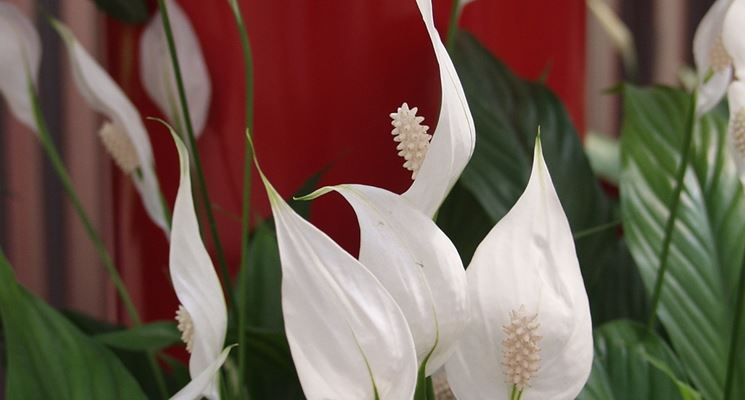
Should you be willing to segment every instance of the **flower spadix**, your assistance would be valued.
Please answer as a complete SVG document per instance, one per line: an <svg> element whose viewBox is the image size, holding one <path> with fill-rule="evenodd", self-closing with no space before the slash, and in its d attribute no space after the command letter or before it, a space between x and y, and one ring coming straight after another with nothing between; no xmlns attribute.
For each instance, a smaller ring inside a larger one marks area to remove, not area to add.
<svg viewBox="0 0 745 400"><path fill-rule="evenodd" d="M696 30L693 43L693 52L700 83L699 88L697 111L699 115L706 113L719 103L726 93L728 86L732 79L733 73L731 54L724 45L723 34L723 25L730 6L733 0L717 0L707 12Z"/></svg>
<svg viewBox="0 0 745 400"><path fill-rule="evenodd" d="M104 144L123 171L131 177L139 193L148 214L152 220L168 234L168 226L160 196L160 190L154 167L154 160L150 140L138 111L126 96L122 90L76 39L70 30L59 21L53 19L52 24L62 37L68 53L75 83L80 93L92 108L102 114L106 119L99 133Z"/></svg>
<svg viewBox="0 0 745 400"><path fill-rule="evenodd" d="M0 2L0 92L5 98L12 112L18 120L35 132L36 128L34 121L32 104L29 89L36 86L41 56L41 47L38 33L29 19L11 3L5 2Z"/></svg>
<svg viewBox="0 0 745 400"><path fill-rule="evenodd" d="M377 279L366 268L321 231L295 213L275 190L265 176L261 173L275 219L282 270L282 307L287 336L295 366L306 397L311 400L334 399L412 399L416 383L417 362L410 331L398 305Z"/></svg>
<svg viewBox="0 0 745 400"><path fill-rule="evenodd" d="M441 105L439 117L432 139L421 162L421 166L417 168L413 183L403 196L428 216L433 216L459 177L473 153L475 142L475 130L473 120L458 75L434 25L431 0L416 0L431 41L439 67L441 90Z"/></svg>
<svg viewBox="0 0 745 400"><path fill-rule="evenodd" d="M178 61L184 82L184 87L192 124L197 138L202 132L207 120L211 95L211 83L200 44L193 27L185 11L174 0L165 0L178 57ZM175 75L161 15L161 11L157 11L144 30L140 40L140 76L146 92L173 124L185 129L181 111Z"/></svg>
<svg viewBox="0 0 745 400"><path fill-rule="evenodd" d="M514 206L490 232L478 247L467 271L471 320L455 352L446 365L448 380L455 394L460 400L479 399L511 399L536 400L541 399L564 400L574 399L584 385L590 373L593 354L592 330L589 306L569 225L544 162L539 138L536 143L532 173L526 189Z"/></svg>
<svg viewBox="0 0 745 400"><path fill-rule="evenodd" d="M185 342L190 353L189 370L192 381L173 398L186 399L194 399L203 396L213 399L219 399L219 388L217 384L217 372L227 357L229 348L223 349L227 328L227 310L219 279L201 238L193 201L189 169L188 153L183 142L171 131L177 147L180 161L180 183L176 197L173 214L169 260L169 271L175 291L181 305L177 312L177 319Z"/></svg>

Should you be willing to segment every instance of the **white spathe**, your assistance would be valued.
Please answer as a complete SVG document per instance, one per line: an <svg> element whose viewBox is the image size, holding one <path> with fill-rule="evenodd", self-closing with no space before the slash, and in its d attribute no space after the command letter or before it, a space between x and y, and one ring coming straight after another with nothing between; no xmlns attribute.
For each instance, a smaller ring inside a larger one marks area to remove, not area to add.
<svg viewBox="0 0 745 400"><path fill-rule="evenodd" d="M160 196L160 190L158 181L155 171L155 163L150 140L139 113L135 107L120 88L108 74L91 56L77 40L69 29L60 21L52 20L52 24L61 36L68 52L74 80L79 91L91 108L104 115L115 127L128 136L139 158L139 174L135 173L130 175L139 193L145 208L152 221L162 229L168 235L169 230Z"/></svg>
<svg viewBox="0 0 745 400"><path fill-rule="evenodd" d="M0 2L0 92L5 98L12 112L18 120L35 132L37 128L34 120L30 89L29 85L36 86L41 57L41 46L38 33L31 22L22 12L9 2Z"/></svg>
<svg viewBox="0 0 745 400"><path fill-rule="evenodd" d="M185 11L173 0L165 0L176 49L187 101L189 108L192 124L196 137L200 136L205 126L209 113L211 94L211 82L201 47L193 27ZM184 131L185 127L178 94L177 84L161 15L161 11L157 11L144 30L140 40L140 76L146 92L163 113L167 115L170 122L177 125Z"/></svg>
<svg viewBox="0 0 745 400"><path fill-rule="evenodd" d="M431 0L417 0L417 4L428 32L439 67L441 88L441 106L438 122L424 160L417 173L416 178L408 190L402 195L425 214L432 217L446 197L469 161L475 147L475 131L474 124L461 83L451 60L434 25Z"/></svg>
<svg viewBox="0 0 745 400"><path fill-rule="evenodd" d="M398 305L376 278L358 261L340 247L329 237L295 213L273 188L265 176L261 174L270 202L276 225L282 270L282 307L286 332L292 355L305 396L311 400L334 399L412 399L416 384L417 362L410 331Z"/></svg>
<svg viewBox="0 0 745 400"><path fill-rule="evenodd" d="M729 0L730 5L726 12L722 26L722 42L731 59L734 69L735 78L739 80L745 80L745 40L743 35L745 35L745 1L741 0Z"/></svg>
<svg viewBox="0 0 745 400"><path fill-rule="evenodd" d="M460 400L483 399L509 399L512 387L507 378L517 379L503 363L514 360L516 354L505 351L516 349L507 334L522 326L531 332L530 345L537 344L537 369L531 364L536 358L526 359L528 369L535 372L528 381L522 396L522 400L571 400L580 392L590 373L593 355L592 327L588 300L580 271L571 230L553 185L541 151L540 140L537 140L531 177L525 190L515 205L490 232L478 247L467 271L471 320L453 355L446 365L448 380L455 394Z"/></svg>
<svg viewBox="0 0 745 400"><path fill-rule="evenodd" d="M183 398L196 398L185 396L189 393L206 396L211 399L219 399L219 388L216 374L226 357L228 349L223 349L227 328L227 311L222 288L214 267L201 238L193 201L190 177L188 152L182 141L171 131L178 150L180 165L180 183L176 197L173 214L169 259L169 268L171 280L180 303L191 319L189 372L193 383L184 389Z"/></svg>
<svg viewBox="0 0 745 400"><path fill-rule="evenodd" d="M733 70L726 59L727 55L726 46L723 46L723 24L732 0L717 0L707 12L701 21L695 33L693 43L693 53L699 80L699 84L697 104L697 114L702 115L710 110L719 103L726 93L727 87L732 80Z"/></svg>

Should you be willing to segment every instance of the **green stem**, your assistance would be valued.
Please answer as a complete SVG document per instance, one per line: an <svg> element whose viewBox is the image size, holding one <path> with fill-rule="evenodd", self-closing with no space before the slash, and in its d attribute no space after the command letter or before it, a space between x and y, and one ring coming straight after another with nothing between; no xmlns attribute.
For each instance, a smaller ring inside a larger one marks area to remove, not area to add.
<svg viewBox="0 0 745 400"><path fill-rule="evenodd" d="M184 122L188 135L189 146L197 174L201 194L206 212L211 234L222 276L224 287L230 299L233 299L231 280L226 260L219 236L216 223L213 212L199 153L197 149L195 135L192 124L188 103L186 97L183 80L178 60L177 51L174 40L169 18L168 10L164 0L158 0L158 3L167 40L172 64L177 84L178 91Z"/></svg>
<svg viewBox="0 0 745 400"><path fill-rule="evenodd" d="M239 294L240 298L238 303L239 315L239 344L241 349L249 348L244 342L247 338L244 334L247 322L246 297L247 293L248 260L250 217L251 187L253 158L251 143L248 136L245 140L244 159L244 168L242 202L241 235L241 252L240 267ZM240 6L236 0L228 0L234 15L239 31L244 63L245 99L245 116L246 134L250 136L253 131L253 113L254 95L252 54L249 37ZM239 377L244 380L246 369L246 354L244 350L240 350L238 355L239 363Z"/></svg>
<svg viewBox="0 0 745 400"><path fill-rule="evenodd" d="M40 142L70 201L94 247L118 294L131 321L134 326L140 326L142 322L132 300L120 275L114 264L113 260L102 240L84 209L60 156L49 133L41 108L39 99L33 84L29 83L28 88L31 98L34 117ZM163 399L169 398L162 371L158 366L152 353L148 353L148 357L151 367L153 368L158 388Z"/></svg>
<svg viewBox="0 0 745 400"><path fill-rule="evenodd" d="M573 234L574 240L578 240L606 230L615 228L621 224L621 220L615 220L608 223L603 224L579 231Z"/></svg>
<svg viewBox="0 0 745 400"><path fill-rule="evenodd" d="M670 213L666 222L660 257L660 263L651 300L650 314L647 324L647 330L652 331L656 321L657 309L659 305L664 277L668 267L668 259L674 225L677 218L678 208L683 187L683 182L691 149L692 138L695 127L696 119L696 107L697 95L695 91L690 98L685 128L681 150L681 159L676 174L675 185L670 205Z"/></svg>
<svg viewBox="0 0 745 400"><path fill-rule="evenodd" d="M735 398L733 393L735 377L735 372L737 368L739 338L742 327L743 320L742 316L745 309L745 254L744 252L741 264L741 268L737 290L733 327L731 334L727 370L724 389L724 400L730 400Z"/></svg>
<svg viewBox="0 0 745 400"><path fill-rule="evenodd" d="M448 29L447 36L447 40L446 44L448 52L452 54L453 49L455 44L455 39L458 29L458 21L460 14L460 0L452 0Z"/></svg>

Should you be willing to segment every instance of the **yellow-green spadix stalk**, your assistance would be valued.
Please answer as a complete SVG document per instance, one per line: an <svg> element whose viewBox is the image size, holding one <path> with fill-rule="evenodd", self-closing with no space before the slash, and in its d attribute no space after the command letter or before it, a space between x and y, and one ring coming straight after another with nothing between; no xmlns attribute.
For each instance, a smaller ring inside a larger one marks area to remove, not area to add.
<svg viewBox="0 0 745 400"><path fill-rule="evenodd" d="M178 150L180 165L180 182L174 206L170 246L169 263L170 276L177 296L181 305L177 312L177 318L183 339L190 354L189 363L189 370L192 381L172 398L176 399L193 400L203 396L212 399L219 399L218 372L229 352L231 347L223 349L227 328L227 312L223 292L212 262L201 239L199 228L193 201L189 169L189 158L187 149L175 133L171 131Z"/></svg>
<svg viewBox="0 0 745 400"><path fill-rule="evenodd" d="M479 245L467 270L471 320L453 355L446 365L447 377L453 391L460 400L484 399L563 400L574 399L583 387L590 373L593 355L592 327L588 300L580 271L571 230L553 185L543 157L539 137L536 141L532 173L525 191L511 210L504 216Z"/></svg>

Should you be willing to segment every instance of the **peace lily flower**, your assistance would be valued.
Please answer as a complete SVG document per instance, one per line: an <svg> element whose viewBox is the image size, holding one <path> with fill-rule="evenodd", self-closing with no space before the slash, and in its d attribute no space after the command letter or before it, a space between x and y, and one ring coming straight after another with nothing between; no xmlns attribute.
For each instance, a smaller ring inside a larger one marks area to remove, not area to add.
<svg viewBox="0 0 745 400"><path fill-rule="evenodd" d="M36 86L41 56L41 47L38 34L30 20L12 4L7 2L0 2L0 90L16 118L36 133L36 128L33 115L33 109L29 91L29 84Z"/></svg>
<svg viewBox="0 0 745 400"><path fill-rule="evenodd" d="M745 60L745 43L743 39L745 32L745 3L741 0L734 0L729 7L724 22L722 30L722 40L733 65L735 79L728 87L729 117L728 137L729 148L741 176L741 180L745 181Z"/></svg>
<svg viewBox="0 0 745 400"><path fill-rule="evenodd" d="M732 79L733 74L732 61L730 53L725 46L722 33L724 21L733 0L717 0L708 11L700 23L695 34L693 44L693 53L700 81L697 105L697 114L701 115L709 111L721 101L727 91L728 86Z"/></svg>
<svg viewBox="0 0 745 400"><path fill-rule="evenodd" d="M481 399L569 400L575 398L584 385L590 373L593 355L592 327L588 300L581 275L570 228L547 170L538 137L536 141L532 173L525 191L511 210L491 231L478 247L467 271L471 321L445 368L452 390L460 400Z"/></svg>
<svg viewBox="0 0 745 400"><path fill-rule="evenodd" d="M231 347L223 349L227 327L227 310L221 286L210 258L201 239L198 223L194 207L190 177L188 153L185 146L175 133L171 131L178 150L180 165L180 183L176 197L173 214L169 259L170 275L177 296L181 305L177 312L176 317L183 339L190 354L189 370L192 381L172 398L177 399L196 399L203 396L213 399L219 399L219 387L217 383L217 373L224 362Z"/></svg>
<svg viewBox="0 0 745 400"><path fill-rule="evenodd" d="M68 52L74 79L79 91L92 108L105 116L106 120L99 132L104 145L125 174L130 175L141 197L146 210L152 220L168 234L169 230L164 206L161 200L161 194L154 166L154 160L150 141L139 113L120 88L106 72L90 55L76 39L70 30L60 21L52 20L52 24L62 37Z"/></svg>
<svg viewBox="0 0 745 400"><path fill-rule="evenodd" d="M411 108L405 103L391 114L394 138L405 168L412 172L413 185L401 196L382 189L363 185L343 185L322 188L302 199L313 199L331 191L339 192L352 206L357 214L361 235L359 261L374 274L401 307L413 336L419 365L424 366L427 377L442 366L450 355L466 324L468 299L465 273L459 255L453 244L431 219L459 176L473 152L475 137L473 121L458 76L434 26L431 0L418 0L417 3L432 43L440 68L442 92L440 116L434 136L430 135L416 107Z"/></svg>
<svg viewBox="0 0 745 400"><path fill-rule="evenodd" d="M417 362L409 329L398 305L382 285L368 270L321 231L295 213L275 190L262 172L257 161L257 166L269 198L276 225L282 270L282 307L286 332L291 352L305 396L310 400L333 399L412 399L416 384Z"/></svg>
<svg viewBox="0 0 745 400"><path fill-rule="evenodd" d="M207 121L211 94L211 84L201 47L195 32L185 12L175 1L165 0L178 57L178 61L184 81L184 88L195 135L200 136ZM185 127L181 112L175 75L160 11L158 11L147 25L140 39L140 75L146 92L172 123L181 128Z"/></svg>

